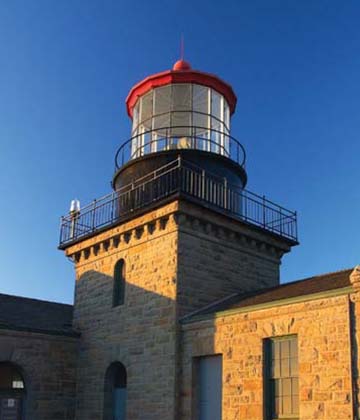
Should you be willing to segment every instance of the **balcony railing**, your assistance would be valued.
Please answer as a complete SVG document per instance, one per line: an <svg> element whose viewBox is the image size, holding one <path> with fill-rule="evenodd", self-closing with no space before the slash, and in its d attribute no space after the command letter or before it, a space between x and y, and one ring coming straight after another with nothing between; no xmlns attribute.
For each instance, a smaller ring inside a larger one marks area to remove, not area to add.
<svg viewBox="0 0 360 420"><path fill-rule="evenodd" d="M161 200L176 194L180 194L214 209L225 213L244 222L254 225L287 239L297 242L297 213L288 210L266 199L249 191L239 189L227 184L226 179L213 175L179 157L173 161L130 184L89 204L78 212L62 217L61 222L60 247L69 244L119 222L135 212Z"/></svg>
<svg viewBox="0 0 360 420"><path fill-rule="evenodd" d="M134 136L121 145L115 156L115 167L118 169L131 160L151 153L156 153L164 151L183 149L188 149L199 150L224 156L232 160L243 167L245 165L246 155L244 147L236 139L225 132L204 127L190 126L171 126L145 131Z"/></svg>

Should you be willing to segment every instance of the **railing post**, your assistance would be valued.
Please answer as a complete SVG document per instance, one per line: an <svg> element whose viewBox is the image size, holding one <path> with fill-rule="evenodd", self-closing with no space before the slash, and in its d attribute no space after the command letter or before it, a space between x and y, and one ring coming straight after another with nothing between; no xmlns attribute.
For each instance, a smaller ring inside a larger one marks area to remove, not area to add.
<svg viewBox="0 0 360 420"><path fill-rule="evenodd" d="M111 221L114 221L115 217L114 218L115 210L114 212L116 197L116 192L113 192L112 194L112 198L111 202L112 200L111 211L111 218L110 216Z"/></svg>
<svg viewBox="0 0 360 420"><path fill-rule="evenodd" d="M266 203L265 195L263 195L263 226L265 229L266 225L266 212L265 201Z"/></svg>
<svg viewBox="0 0 360 420"><path fill-rule="evenodd" d="M206 200L205 187L205 170L202 170L201 175L201 181L202 185L201 189L202 193L202 199Z"/></svg>
<svg viewBox="0 0 360 420"><path fill-rule="evenodd" d="M283 232L283 220L282 213L282 209L280 206L280 232L281 236Z"/></svg>
<svg viewBox="0 0 360 420"><path fill-rule="evenodd" d="M95 226L96 206L97 201L95 198L93 202L92 219L92 228L93 232L95 230Z"/></svg>
<svg viewBox="0 0 360 420"><path fill-rule="evenodd" d="M224 177L224 198L223 200L224 208L227 209L227 200L228 202L227 197L227 178Z"/></svg>

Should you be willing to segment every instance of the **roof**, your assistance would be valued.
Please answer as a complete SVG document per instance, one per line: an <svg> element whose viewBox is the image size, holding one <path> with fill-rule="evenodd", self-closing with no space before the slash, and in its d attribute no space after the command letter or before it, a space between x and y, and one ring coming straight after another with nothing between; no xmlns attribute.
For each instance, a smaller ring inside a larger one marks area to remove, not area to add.
<svg viewBox="0 0 360 420"><path fill-rule="evenodd" d="M350 275L354 269L347 269L339 271L311 277L273 287L246 293L236 293L226 298L209 305L183 318L183 320L190 321L206 315L211 315L219 312L244 308L265 304L269 304L283 300L332 291L345 288L351 286L350 279Z"/></svg>
<svg viewBox="0 0 360 420"><path fill-rule="evenodd" d="M126 99L127 112L131 119L133 115L133 109L139 97L143 96L152 89L155 88L171 84L180 83L192 83L210 87L214 89L225 97L229 105L230 113L233 114L236 107L237 98L231 86L216 75L191 69L185 70L174 70L172 69L151 75L136 84L130 91Z"/></svg>
<svg viewBox="0 0 360 420"><path fill-rule="evenodd" d="M0 328L43 333L50 334L72 336L80 335L72 329L73 305L52 302L9 295L4 294L0 294Z"/></svg>

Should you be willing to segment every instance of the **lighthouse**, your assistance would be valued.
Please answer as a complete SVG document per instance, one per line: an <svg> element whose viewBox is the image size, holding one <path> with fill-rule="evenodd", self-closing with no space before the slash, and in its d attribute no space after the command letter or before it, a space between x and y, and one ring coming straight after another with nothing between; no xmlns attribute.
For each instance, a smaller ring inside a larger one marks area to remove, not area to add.
<svg viewBox="0 0 360 420"><path fill-rule="evenodd" d="M80 334L80 349L77 366L77 419L170 419L208 418L200 398L192 395L192 360L207 353L216 354L216 344L209 341L189 350L183 341L183 326L189 316L236 293L249 293L278 285L281 259L297 242L297 214L260 195L247 190L246 156L244 147L231 132L231 119L236 109L236 96L231 86L216 75L194 69L190 63L180 59L170 69L147 77L131 88L126 100L126 110L132 124L129 136L115 152L115 169L110 193L84 206L74 199L69 214L61 218L60 247L74 263L76 281L73 326ZM221 372L221 359L201 360L199 381L211 363L214 372ZM221 418L221 387L211 399L211 409L217 419Z"/></svg>

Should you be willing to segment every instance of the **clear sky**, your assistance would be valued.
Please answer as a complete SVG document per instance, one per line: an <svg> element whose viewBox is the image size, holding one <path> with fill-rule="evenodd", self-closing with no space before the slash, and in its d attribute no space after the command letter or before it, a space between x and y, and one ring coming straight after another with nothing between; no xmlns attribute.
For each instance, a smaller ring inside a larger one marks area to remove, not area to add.
<svg viewBox="0 0 360 420"><path fill-rule="evenodd" d="M0 292L72 303L74 280L73 264L58 250L59 217L68 211L70 200L76 197L84 204L109 192L115 150L131 134L124 101L132 85L149 74L170 68L179 55L180 33L185 36L185 58L197 69L218 74L232 85L238 97L237 110L232 120L232 135L241 141L247 150L248 188L298 212L300 245L284 257L281 272L282 282L349 267L360 263L360 2L356 0L233 0L99 1L12 0L0 2L0 236Z"/></svg>

